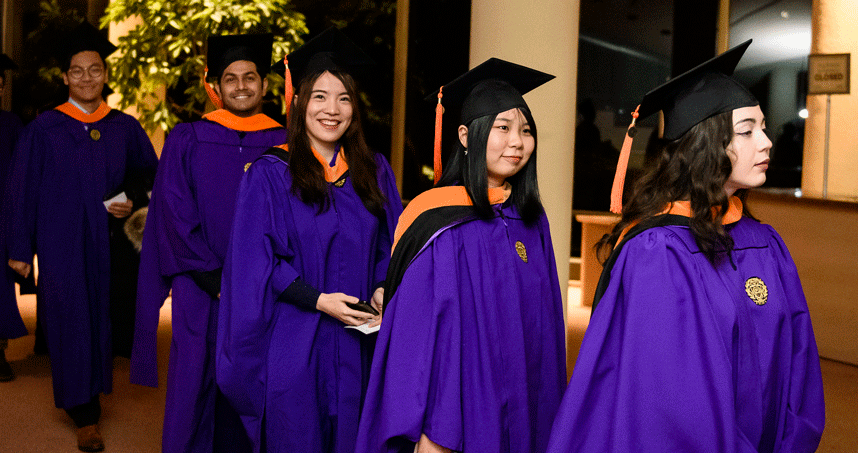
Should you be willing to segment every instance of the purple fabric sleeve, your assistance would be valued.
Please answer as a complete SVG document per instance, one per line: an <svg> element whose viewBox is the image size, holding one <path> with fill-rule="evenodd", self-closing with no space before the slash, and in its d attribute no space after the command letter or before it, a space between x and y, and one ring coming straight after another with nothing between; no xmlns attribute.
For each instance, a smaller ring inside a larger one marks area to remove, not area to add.
<svg viewBox="0 0 858 453"><path fill-rule="evenodd" d="M278 301L288 302L305 308L309 310L316 308L316 304L319 298L322 293L304 281L299 277L294 280L278 297Z"/></svg>
<svg viewBox="0 0 858 453"><path fill-rule="evenodd" d="M589 325L571 379L553 427L548 452L656 451L783 452L808 452L816 450L824 423L824 405L818 356L804 298L793 262L774 231L744 217L730 232L736 244L731 257L714 266L698 250L687 227L672 226L648 229L625 244L611 273L611 280ZM763 280L767 288L767 302L759 306L746 294L745 283L752 278Z"/></svg>

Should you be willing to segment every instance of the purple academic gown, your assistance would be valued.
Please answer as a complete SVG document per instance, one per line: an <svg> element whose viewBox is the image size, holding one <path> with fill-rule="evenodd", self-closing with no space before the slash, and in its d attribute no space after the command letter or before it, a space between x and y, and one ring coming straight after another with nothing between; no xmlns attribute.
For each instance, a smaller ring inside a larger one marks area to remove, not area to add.
<svg viewBox="0 0 858 453"><path fill-rule="evenodd" d="M806 303L797 272L786 246L773 228L743 216L729 231L736 244L731 257L713 267L698 248L687 226L665 226L648 229L628 240L619 252L606 289L587 329L572 377L552 431L549 452L815 452L824 427L824 402L819 359ZM748 295L761 292L760 279L768 292L761 306Z"/></svg>
<svg viewBox="0 0 858 453"><path fill-rule="evenodd" d="M218 383L240 415L256 451L353 453L363 394L366 386L376 334L364 335L316 309L278 300L278 296L298 277L322 293L341 292L369 302L377 283L384 281L389 259L393 231L402 208L391 167L381 155L376 155L379 186L387 200L384 220L380 220L368 211L355 191L348 173L340 180L345 184L330 184L330 208L320 213L318 206L305 204L291 192L291 177L286 163L276 157L266 155L251 166L240 187L230 253L224 271L221 318L219 328L217 365Z"/></svg>
<svg viewBox="0 0 858 453"><path fill-rule="evenodd" d="M110 393L112 389L112 359L109 315L110 263L108 216L103 200L124 182L126 172L154 173L158 160L151 143L138 120L114 109L97 121L83 122L57 110L50 110L41 114L27 126L18 145L11 179L10 192L14 202L12 232L9 243L9 258L32 264L34 253L38 254L39 274L38 290L43 302L40 315L44 328L50 357L55 405L65 409L87 403L98 393Z"/></svg>
<svg viewBox="0 0 858 453"><path fill-rule="evenodd" d="M439 229L412 259L385 310L373 360L369 386L361 418L356 451L360 453L393 452L411 453L423 432L434 442L455 451L535 453L544 451L565 383L565 353L561 297L547 219L543 213L533 224L526 224L511 205L494 205L495 217L487 220L468 216ZM433 211L426 211L408 229L418 227ZM407 229L397 247L402 245Z"/></svg>
<svg viewBox="0 0 858 453"><path fill-rule="evenodd" d="M11 203L7 189L13 158L13 152L21 134L23 126L19 118L10 112L0 111L0 265L3 269L0 273L0 339L12 339L26 335L27 331L19 312L14 288L15 272L7 265L8 259L6 248L7 237L10 233Z"/></svg>
<svg viewBox="0 0 858 453"><path fill-rule="evenodd" d="M218 302L199 287L189 275L190 271L215 271L223 267L232 224L237 190L246 167L270 147L286 140L285 128L277 127L254 131L239 131L207 119L175 126L165 142L149 208L141 253L135 333L131 362L131 383L157 387L157 331L160 308L172 287L172 339L169 358L167 392L162 443L163 452L211 452L216 434L216 398L214 355Z"/></svg>

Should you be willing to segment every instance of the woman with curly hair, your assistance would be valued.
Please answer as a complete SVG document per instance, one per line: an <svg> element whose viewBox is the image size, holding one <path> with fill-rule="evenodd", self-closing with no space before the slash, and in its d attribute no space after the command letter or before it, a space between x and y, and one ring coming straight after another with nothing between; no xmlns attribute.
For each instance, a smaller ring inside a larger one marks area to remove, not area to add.
<svg viewBox="0 0 858 453"><path fill-rule="evenodd" d="M615 184L613 208L622 208L622 219L598 246L611 251L597 289L593 314L552 432L548 452L655 452L678 451L759 452L815 452L824 426L824 404L819 360L807 306L795 266L779 234L742 211L745 191L764 184L772 145L765 132L765 119L756 98L730 76L750 40L647 93L638 110L640 118L662 109L666 144L656 162L637 183L631 197L620 207L621 183ZM621 181L624 168L622 161L617 170Z"/></svg>

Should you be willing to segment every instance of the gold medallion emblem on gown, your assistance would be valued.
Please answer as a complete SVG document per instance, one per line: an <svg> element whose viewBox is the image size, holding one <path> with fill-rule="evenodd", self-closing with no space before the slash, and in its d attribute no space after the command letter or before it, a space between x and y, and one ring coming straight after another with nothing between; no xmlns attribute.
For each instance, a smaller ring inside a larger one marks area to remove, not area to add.
<svg viewBox="0 0 858 453"><path fill-rule="evenodd" d="M746 280L745 285L745 289L748 296L756 305L761 306L767 303L768 292L767 287L763 281L763 280L757 277L751 277Z"/></svg>
<svg viewBox="0 0 858 453"><path fill-rule="evenodd" d="M520 241L516 241L515 246L517 252L520 258L521 258L523 262L527 263L527 254L525 245Z"/></svg>

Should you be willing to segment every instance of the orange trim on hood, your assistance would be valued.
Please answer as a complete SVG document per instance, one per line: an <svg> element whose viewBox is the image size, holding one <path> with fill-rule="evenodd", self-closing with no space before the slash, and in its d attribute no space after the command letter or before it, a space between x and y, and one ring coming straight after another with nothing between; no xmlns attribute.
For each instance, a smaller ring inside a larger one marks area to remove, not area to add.
<svg viewBox="0 0 858 453"><path fill-rule="evenodd" d="M733 196L729 198L729 206L727 211L722 220L722 225L727 225L739 221L743 214L743 205L741 201L738 197ZM668 214L678 215L691 218L692 212L689 200L672 201L659 215ZM620 243L628 231L639 223L639 221L635 221L624 228L616 243ZM713 215L717 212L718 208L713 206Z"/></svg>
<svg viewBox="0 0 858 453"><path fill-rule="evenodd" d="M67 102L56 107L55 110L59 111L79 121L86 123L94 123L104 118L112 109L103 101L93 113L87 114L69 102Z"/></svg>
<svg viewBox="0 0 858 453"><path fill-rule="evenodd" d="M282 125L264 114L260 113L247 118L237 116L224 109L219 109L202 116L204 119L215 122L223 126L233 130L245 132L252 132L283 127Z"/></svg>
<svg viewBox="0 0 858 453"><path fill-rule="evenodd" d="M457 206L469 206L474 205L464 186L446 186L431 189L419 195L410 202L400 217L394 235L393 248L395 248L400 238L418 216L424 212L438 207ZM489 203L493 205L505 202L511 194L511 186L508 182L502 187L488 189Z"/></svg>

